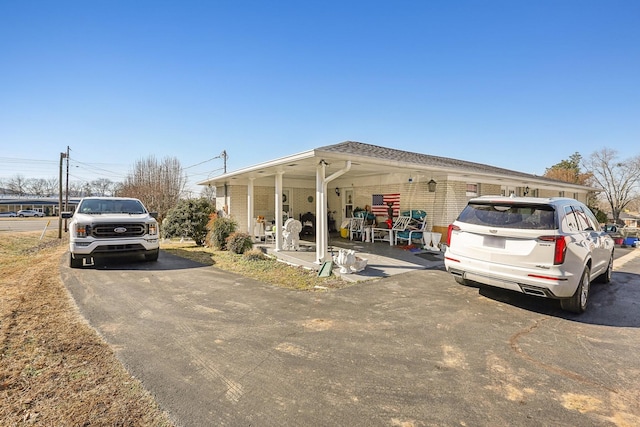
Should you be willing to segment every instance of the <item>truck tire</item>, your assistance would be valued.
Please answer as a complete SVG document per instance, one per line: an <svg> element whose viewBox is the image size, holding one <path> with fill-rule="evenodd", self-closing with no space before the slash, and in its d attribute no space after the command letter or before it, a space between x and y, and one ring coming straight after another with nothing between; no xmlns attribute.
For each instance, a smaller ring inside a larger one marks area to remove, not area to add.
<svg viewBox="0 0 640 427"><path fill-rule="evenodd" d="M149 262L154 262L158 260L159 253L159 249L154 249L156 250L147 251L145 254L145 260Z"/></svg>
<svg viewBox="0 0 640 427"><path fill-rule="evenodd" d="M83 265L83 258L81 257L74 257L70 252L69 259L70 260L69 264L71 268L81 268Z"/></svg>

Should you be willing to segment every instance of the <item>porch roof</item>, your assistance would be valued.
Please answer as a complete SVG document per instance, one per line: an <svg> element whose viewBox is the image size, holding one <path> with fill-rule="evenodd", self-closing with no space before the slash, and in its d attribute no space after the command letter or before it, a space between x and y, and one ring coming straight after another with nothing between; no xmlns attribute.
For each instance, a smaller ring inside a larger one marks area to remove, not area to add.
<svg viewBox="0 0 640 427"><path fill-rule="evenodd" d="M365 179L379 175L422 174L437 181L442 179L467 181L531 187L557 189L560 183L562 188L584 191L599 191L596 188L559 181L540 176L473 162L394 149L353 141L347 141L337 144L324 146L311 150L258 164L214 177L200 182L197 184L218 186L229 185L246 185L252 178L255 185L273 185L273 175L283 172L287 180L297 180L314 182L316 178L316 167L321 160L327 165L327 172L341 169L346 161L351 161L351 169L343 176L352 179Z"/></svg>

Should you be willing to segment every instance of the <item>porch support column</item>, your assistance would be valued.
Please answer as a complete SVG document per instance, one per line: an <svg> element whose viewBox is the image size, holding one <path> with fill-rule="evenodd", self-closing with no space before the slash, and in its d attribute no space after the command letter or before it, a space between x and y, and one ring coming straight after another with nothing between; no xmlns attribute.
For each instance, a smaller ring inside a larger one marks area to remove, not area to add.
<svg viewBox="0 0 640 427"><path fill-rule="evenodd" d="M283 210L282 206L283 182L283 171L278 171L275 176L275 228L276 226L275 235L275 251L282 251L283 233Z"/></svg>
<svg viewBox="0 0 640 427"><path fill-rule="evenodd" d="M255 226L254 221L255 216L254 215L254 179L256 178L251 177L248 184L247 189L247 226L248 230L247 231L248 235L252 237L252 240L255 240L254 230Z"/></svg>
<svg viewBox="0 0 640 427"><path fill-rule="evenodd" d="M321 264L328 259L328 235L327 212L326 190L327 186L325 182L326 166L326 162L322 161L318 164L316 171L316 263Z"/></svg>
<svg viewBox="0 0 640 427"><path fill-rule="evenodd" d="M316 174L316 253L317 263L322 263L329 260L328 247L328 210L326 198L328 183L339 177L350 170L351 166L351 161L346 161L343 169L337 171L328 177L325 177L327 163L322 159L317 167Z"/></svg>

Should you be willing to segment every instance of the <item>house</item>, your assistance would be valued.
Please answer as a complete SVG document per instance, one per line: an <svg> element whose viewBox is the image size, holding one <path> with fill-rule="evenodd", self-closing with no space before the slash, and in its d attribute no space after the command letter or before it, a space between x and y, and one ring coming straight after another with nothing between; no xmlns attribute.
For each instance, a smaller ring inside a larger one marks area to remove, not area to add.
<svg viewBox="0 0 640 427"><path fill-rule="evenodd" d="M625 227L631 227L636 228L640 227L640 214L636 212L634 213L625 210L625 211L620 213L619 219L623 222Z"/></svg>
<svg viewBox="0 0 640 427"><path fill-rule="evenodd" d="M264 218L275 225L275 251L282 250L282 226L288 217L299 218L309 212L315 215L316 263L328 261L328 230L337 228L359 208L389 200L395 200L394 212L401 212L420 209L427 212L428 229L446 236L447 228L472 197L483 195L507 195L543 197L562 196L571 197L586 203L587 194L597 190L591 187L563 182L539 176L472 162L405 151L351 141L325 146L252 166L203 181L197 184L215 186L217 209L223 210L238 222L240 229L253 235L257 217Z"/></svg>

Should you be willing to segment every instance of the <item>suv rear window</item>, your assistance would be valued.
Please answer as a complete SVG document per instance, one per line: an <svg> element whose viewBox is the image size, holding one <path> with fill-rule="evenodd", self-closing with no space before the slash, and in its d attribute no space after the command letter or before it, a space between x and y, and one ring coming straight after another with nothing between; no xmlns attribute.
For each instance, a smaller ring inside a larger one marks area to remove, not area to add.
<svg viewBox="0 0 640 427"><path fill-rule="evenodd" d="M458 217L458 221L471 224L503 228L530 229L550 230L557 229L554 208L548 205L532 204L485 203L479 203L473 202L468 204Z"/></svg>

